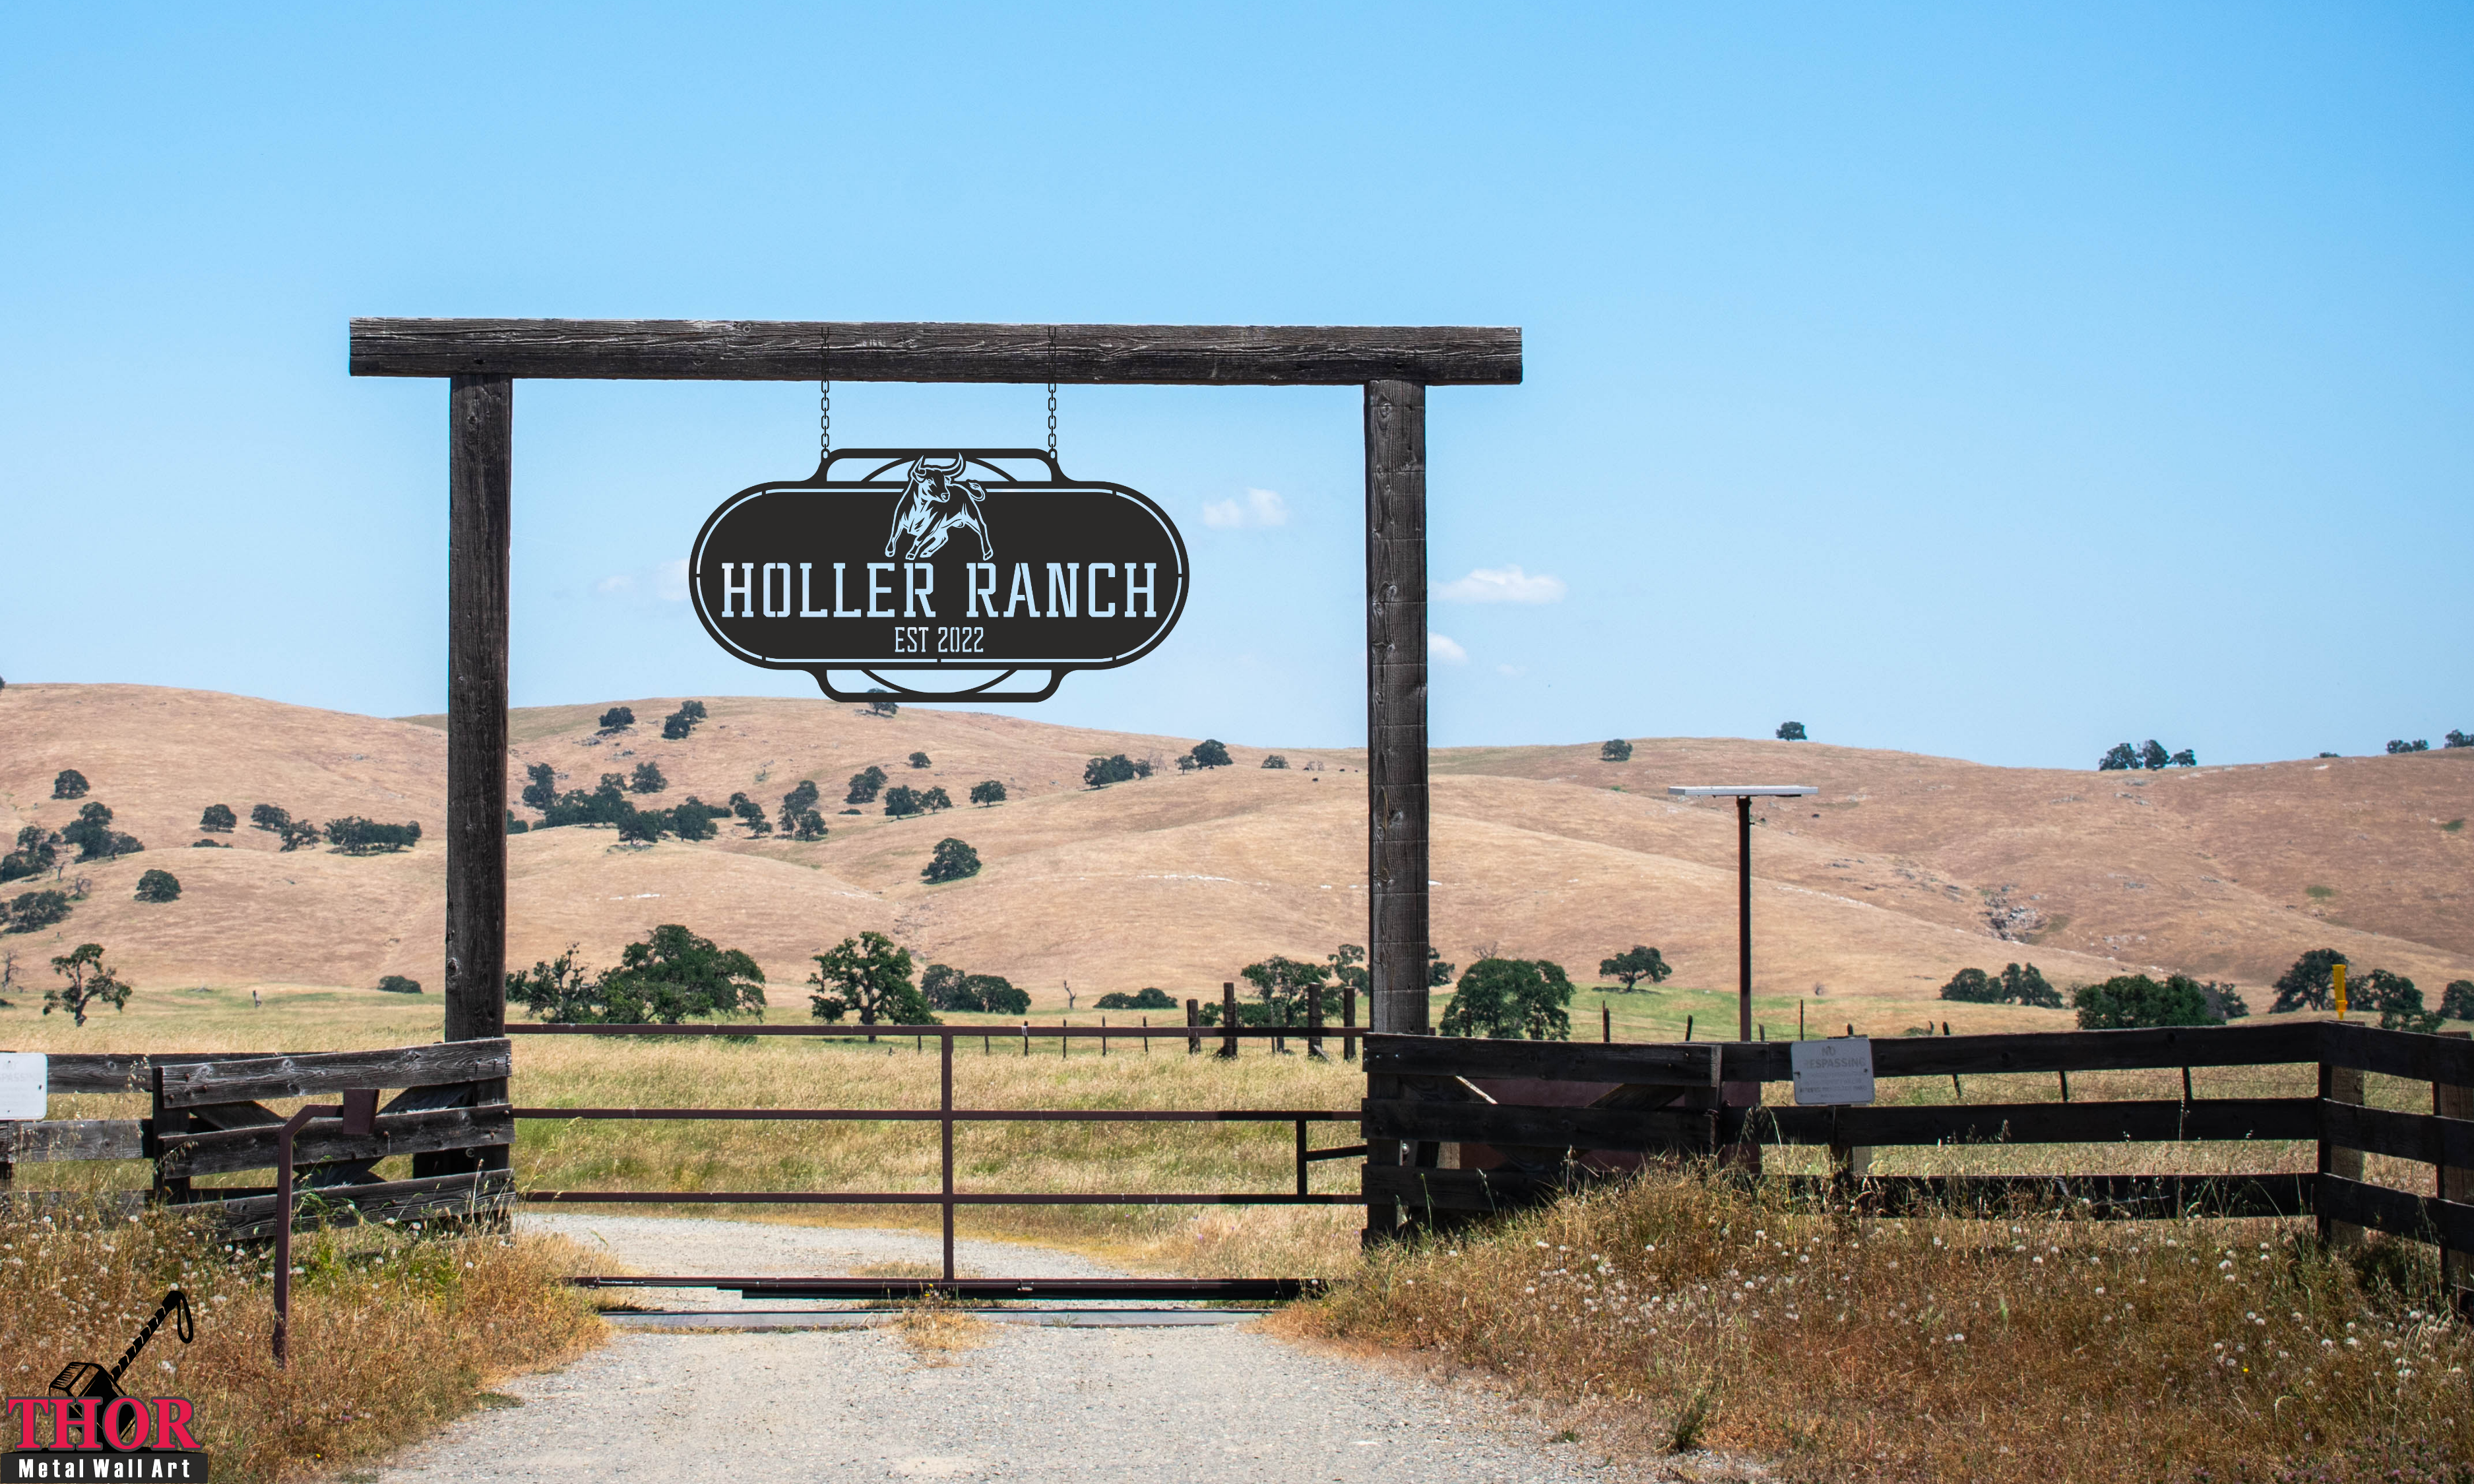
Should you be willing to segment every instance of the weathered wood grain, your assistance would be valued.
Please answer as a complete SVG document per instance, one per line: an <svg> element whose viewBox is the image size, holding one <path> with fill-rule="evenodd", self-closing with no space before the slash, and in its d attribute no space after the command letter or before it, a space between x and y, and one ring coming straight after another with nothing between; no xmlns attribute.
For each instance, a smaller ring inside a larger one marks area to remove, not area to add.
<svg viewBox="0 0 2474 1484"><path fill-rule="evenodd" d="M1430 1030L1428 975L1430 817L1428 770L1425 388L1411 380L1370 380L1364 390L1368 743L1368 873L1370 1023L1378 1032L1421 1035Z"/></svg>
<svg viewBox="0 0 2474 1484"><path fill-rule="evenodd" d="M0 1191L0 1215L32 1216L61 1212L94 1213L118 1218L142 1213L149 1205L148 1191L125 1189L95 1191Z"/></svg>
<svg viewBox="0 0 2474 1484"><path fill-rule="evenodd" d="M144 1123L137 1119L84 1119L0 1124L0 1161L29 1162L132 1160L144 1158Z"/></svg>
<svg viewBox="0 0 2474 1484"><path fill-rule="evenodd" d="M48 1056L49 1090L54 1093L117 1094L148 1091L154 1068L210 1059L210 1054L139 1053L68 1053Z"/></svg>
<svg viewBox="0 0 2474 1484"><path fill-rule="evenodd" d="M207 1106L293 1097L314 1097L353 1089L406 1089L507 1077L511 1067L511 1042L502 1037L368 1051L224 1057L162 1068L166 1106L204 1111Z"/></svg>
<svg viewBox="0 0 2474 1484"><path fill-rule="evenodd" d="M501 1036L504 1025L503 983L506 903L505 828L513 384L503 375L458 372L449 383L449 658L445 1041L457 1041Z"/></svg>
<svg viewBox="0 0 2474 1484"><path fill-rule="evenodd" d="M1605 1043L1480 1040L1437 1037L1374 1035L1367 1038L1366 1069L1400 1075L1456 1076L1479 1079L1508 1077L1640 1085L1713 1088L1720 1082L1721 1043Z"/></svg>
<svg viewBox="0 0 2474 1484"><path fill-rule="evenodd" d="M505 1171L486 1170L321 1190L315 1202L296 1201L295 1225L351 1225L371 1222L454 1218L499 1219L511 1209L514 1188L513 1175ZM254 1196L235 1200L195 1203L182 1209L215 1216L232 1240L262 1240L272 1236L280 1218L274 1196Z"/></svg>
<svg viewBox="0 0 2474 1484"><path fill-rule="evenodd" d="M354 1137L342 1133L339 1121L314 1120L295 1139L295 1165L343 1161L374 1161L392 1156L512 1143L514 1123L506 1104L472 1109L452 1109L380 1115L373 1135ZM175 1177L201 1177L272 1165L278 1157L278 1129L254 1128L177 1136L161 1139L160 1167Z"/></svg>
<svg viewBox="0 0 2474 1484"><path fill-rule="evenodd" d="M830 348L832 377L846 381L1245 385L1350 385L1390 379L1430 385L1517 384L1522 376L1522 335L1518 327L1030 324L927 323L411 319L361 318L350 324L350 371L355 375L815 381Z"/></svg>

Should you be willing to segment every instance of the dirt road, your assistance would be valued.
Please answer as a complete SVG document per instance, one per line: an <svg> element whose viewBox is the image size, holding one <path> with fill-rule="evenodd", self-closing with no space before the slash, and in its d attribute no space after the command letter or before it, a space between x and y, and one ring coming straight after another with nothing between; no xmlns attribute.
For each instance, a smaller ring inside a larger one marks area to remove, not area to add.
<svg viewBox="0 0 2474 1484"><path fill-rule="evenodd" d="M482 1410L400 1456L374 1475L384 1484L727 1478L736 1484L919 1477L1054 1481L1057 1484L1186 1480L1222 1484L1527 1481L1560 1484L1595 1475L1575 1446L1546 1442L1484 1399L1286 1345L1243 1321L1158 1328L1071 1328L1024 1322L989 1326L981 1348L924 1357L885 1328L712 1332L634 1329L564 1370L521 1379L505 1388L521 1405ZM599 1244L639 1271L745 1274L850 1271L856 1266L934 1260L934 1239L910 1233L836 1231L713 1221L551 1217L526 1223ZM1081 1259L1037 1249L967 1242L958 1257L979 1271L1099 1275ZM696 1291L660 1298L666 1307L745 1308ZM793 1318L749 1314L719 1323L793 1323Z"/></svg>

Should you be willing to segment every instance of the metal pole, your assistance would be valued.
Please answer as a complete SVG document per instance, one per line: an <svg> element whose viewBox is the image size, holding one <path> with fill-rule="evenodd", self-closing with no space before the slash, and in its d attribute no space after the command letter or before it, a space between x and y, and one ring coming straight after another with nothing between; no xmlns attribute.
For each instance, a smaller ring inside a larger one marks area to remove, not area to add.
<svg viewBox="0 0 2474 1484"><path fill-rule="evenodd" d="M374 1133L377 1089L357 1089L345 1092L343 1105L310 1105L298 1110L279 1130L274 1296L273 1356L279 1369L287 1368L291 1238L294 1211L294 1140L299 1132L314 1117L341 1117L345 1135L360 1137Z"/></svg>
<svg viewBox="0 0 2474 1484"><path fill-rule="evenodd" d="M1754 1039L1753 1019L1752 878L1751 857L1752 802L1749 796L1737 796L1739 834L1739 1041L1749 1042Z"/></svg>
<svg viewBox="0 0 2474 1484"><path fill-rule="evenodd" d="M943 1207L942 1211L943 1278L950 1283L956 1277L955 1245L954 1102L953 1031L947 1030L940 1037L941 1058L941 1148Z"/></svg>
<svg viewBox="0 0 2474 1484"><path fill-rule="evenodd" d="M291 1232L293 1217L294 1140L301 1128L315 1116L331 1114L340 1111L329 1107L304 1107L294 1113L279 1129L277 1172L274 1293L273 1356L278 1369L288 1368L288 1319L290 1295Z"/></svg>

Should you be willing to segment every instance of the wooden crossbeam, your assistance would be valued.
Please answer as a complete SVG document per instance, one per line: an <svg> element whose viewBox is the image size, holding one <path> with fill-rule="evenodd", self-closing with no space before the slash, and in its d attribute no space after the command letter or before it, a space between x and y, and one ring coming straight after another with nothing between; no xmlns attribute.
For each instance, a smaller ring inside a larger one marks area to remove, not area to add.
<svg viewBox="0 0 2474 1484"><path fill-rule="evenodd" d="M1353 385L1388 379L1428 385L1517 384L1522 375L1522 333L1516 326L1312 326L1044 324L926 323L355 318L350 327L350 372L372 376L813 381L828 371L835 380L970 383L1265 385Z"/></svg>

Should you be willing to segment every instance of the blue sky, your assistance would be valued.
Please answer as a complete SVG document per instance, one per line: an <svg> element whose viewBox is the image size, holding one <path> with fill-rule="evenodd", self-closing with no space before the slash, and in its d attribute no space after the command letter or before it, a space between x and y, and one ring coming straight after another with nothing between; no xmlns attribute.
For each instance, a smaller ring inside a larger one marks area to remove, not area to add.
<svg viewBox="0 0 2474 1484"><path fill-rule="evenodd" d="M445 388L345 375L345 322L353 314L1521 324L1526 384L1430 395L1435 736L1440 745L1745 733L1801 719L1816 739L2024 764L2089 766L2109 743L2156 737L2214 763L2352 751L2474 725L2465 577L2474 550L2474 12L2460 7L10 7L0 22L0 677L195 685L388 715L444 706ZM1360 442L1353 389L1065 389L1060 420L1066 467L1145 489L1179 518L1197 562L1190 611L1163 649L1125 671L1071 677L1040 718L1296 746L1362 742ZM722 496L813 465L813 386L527 382L517 387L515 701L813 691L719 652L667 577ZM1045 430L1042 388L839 386L837 442L1025 444Z"/></svg>

